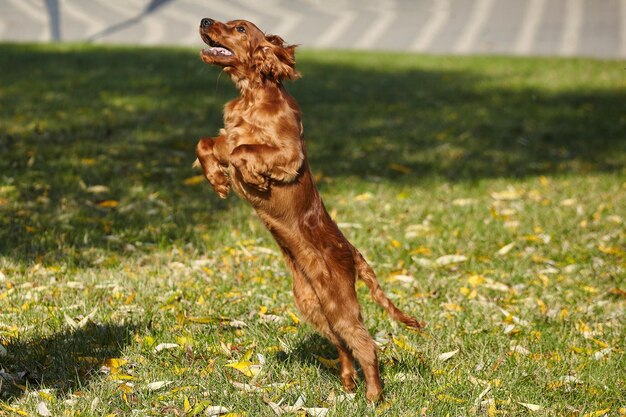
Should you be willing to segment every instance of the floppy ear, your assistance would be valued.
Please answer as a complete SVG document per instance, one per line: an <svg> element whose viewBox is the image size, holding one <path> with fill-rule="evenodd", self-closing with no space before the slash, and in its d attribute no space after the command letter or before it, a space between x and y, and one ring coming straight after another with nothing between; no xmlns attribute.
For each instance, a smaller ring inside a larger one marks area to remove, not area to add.
<svg viewBox="0 0 626 417"><path fill-rule="evenodd" d="M288 79L292 80L300 77L300 75L295 69L295 45L285 45L284 40L280 37L276 35L267 35L264 42L259 45L254 54L254 60L256 69L262 77L278 82L284 79Z"/></svg>

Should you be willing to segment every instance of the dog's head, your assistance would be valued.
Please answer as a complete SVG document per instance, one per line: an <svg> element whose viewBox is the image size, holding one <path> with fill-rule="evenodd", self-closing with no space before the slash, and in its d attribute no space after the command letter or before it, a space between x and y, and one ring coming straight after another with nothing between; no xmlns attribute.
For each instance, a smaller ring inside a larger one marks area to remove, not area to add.
<svg viewBox="0 0 626 417"><path fill-rule="evenodd" d="M274 35L266 35L253 23L243 20L236 20L223 23L207 18L201 20L199 31L201 38L209 47L202 50L201 57L204 62L221 67L232 76L235 81L245 80L249 82L262 81L280 82L285 79L297 79L299 75L295 68L295 45L286 45L281 37Z"/></svg>

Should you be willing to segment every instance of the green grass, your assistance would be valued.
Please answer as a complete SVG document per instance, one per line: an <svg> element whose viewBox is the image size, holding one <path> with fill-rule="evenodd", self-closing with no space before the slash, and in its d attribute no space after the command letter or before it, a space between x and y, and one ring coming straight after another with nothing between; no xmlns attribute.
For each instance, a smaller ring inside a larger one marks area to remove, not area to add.
<svg viewBox="0 0 626 417"><path fill-rule="evenodd" d="M195 415L210 405L226 407L233 415L275 416L268 402L292 405L304 393L306 407L329 408L329 415L442 416L479 415L596 416L625 414L626 200L626 91L624 61L467 57L459 58L375 53L299 52L299 69L305 78L287 86L303 108L309 158L326 203L350 240L371 260L387 293L403 309L429 323L425 332L412 332L389 321L358 285L367 325L381 343L380 356L387 401L375 409L365 403L362 382L354 401L336 401L342 392L337 372L318 358L334 359L334 349L295 316L288 274L272 240L247 205L234 197L221 202L191 168L196 140L221 128L221 106L236 94L227 77L201 63L195 50L0 44L0 406L0 415L37 415L41 402L56 416ZM227 364L263 361L257 376L248 376ZM462 262L443 265L444 255L463 255ZM232 381L265 389L248 394ZM176 343L178 347L156 351L161 343ZM439 355L459 350L445 361ZM541 406L533 412L520 403Z"/></svg>

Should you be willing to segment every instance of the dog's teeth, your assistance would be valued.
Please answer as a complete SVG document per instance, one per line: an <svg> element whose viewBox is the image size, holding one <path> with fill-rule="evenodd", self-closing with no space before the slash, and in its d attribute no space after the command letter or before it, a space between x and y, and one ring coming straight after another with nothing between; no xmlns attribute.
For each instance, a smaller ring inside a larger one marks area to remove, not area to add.
<svg viewBox="0 0 626 417"><path fill-rule="evenodd" d="M213 47L206 50L211 55L232 56L232 52L225 48L221 47Z"/></svg>

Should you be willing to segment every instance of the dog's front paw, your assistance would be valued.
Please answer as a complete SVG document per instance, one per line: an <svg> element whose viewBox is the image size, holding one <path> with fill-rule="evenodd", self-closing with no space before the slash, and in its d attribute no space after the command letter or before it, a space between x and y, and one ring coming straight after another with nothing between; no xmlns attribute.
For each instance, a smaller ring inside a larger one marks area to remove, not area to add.
<svg viewBox="0 0 626 417"><path fill-rule="evenodd" d="M259 171L259 165L242 156L231 158L231 163L236 169L245 183L261 191L267 191L270 185L269 178L263 175Z"/></svg>

